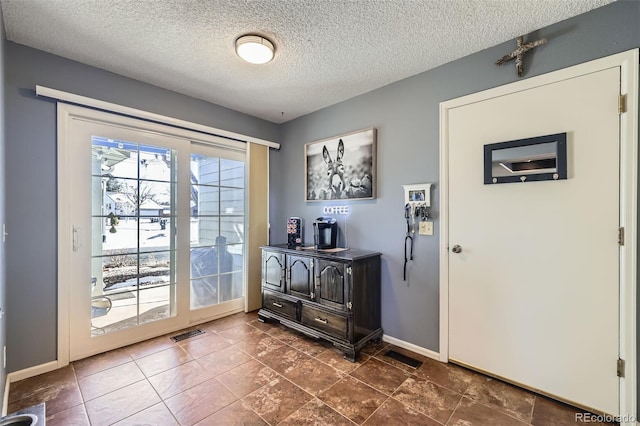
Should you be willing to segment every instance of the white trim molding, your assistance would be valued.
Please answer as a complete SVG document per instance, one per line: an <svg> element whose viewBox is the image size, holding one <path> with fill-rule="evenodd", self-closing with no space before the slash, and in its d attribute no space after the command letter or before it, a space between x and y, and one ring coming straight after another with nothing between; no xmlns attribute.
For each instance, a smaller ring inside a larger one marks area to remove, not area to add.
<svg viewBox="0 0 640 426"><path fill-rule="evenodd" d="M280 144L278 143L212 127L179 119L121 105L91 98L38 85L36 85L35 94L39 96L55 99L62 102L84 106L119 114L125 115L176 127L188 129L207 134L241 141L254 143L267 146L276 149L280 149Z"/></svg>
<svg viewBox="0 0 640 426"><path fill-rule="evenodd" d="M382 339L383 341L413 352L427 357L436 360L440 360L440 354L436 352L419 346L399 339L388 335L383 335Z"/></svg>
<svg viewBox="0 0 640 426"><path fill-rule="evenodd" d="M42 374L50 372L63 367L68 364L62 364L57 361L51 361L46 363L38 365L14 372L7 374L7 383L13 383Z"/></svg>
<svg viewBox="0 0 640 426"><path fill-rule="evenodd" d="M620 250L619 351L620 356L625 362L625 377L620 379L619 395L620 399L619 411L622 425L635 425L637 416L637 360L636 345L637 335L636 316L637 279L638 163L638 103L639 49L628 51L491 89L440 103L440 177L439 194L441 202L440 229L440 256L439 355L441 361L448 361L449 335L449 266L448 262L449 228L448 218L449 214L448 194L449 186L448 114L451 109L492 98L615 67L619 67L621 71L620 95L626 96L626 110L620 114L620 226L625 228L625 241Z"/></svg>
<svg viewBox="0 0 640 426"><path fill-rule="evenodd" d="M14 372L7 374L5 382L5 387L1 416L5 417L8 413L8 409L10 386L13 383L42 374L47 373L66 366L69 363L61 363L58 361L53 361L38 365Z"/></svg>

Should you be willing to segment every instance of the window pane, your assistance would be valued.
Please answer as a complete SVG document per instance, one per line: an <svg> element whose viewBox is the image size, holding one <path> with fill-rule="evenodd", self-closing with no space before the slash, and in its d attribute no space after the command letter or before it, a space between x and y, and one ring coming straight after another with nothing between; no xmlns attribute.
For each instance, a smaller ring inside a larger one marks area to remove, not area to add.
<svg viewBox="0 0 640 426"><path fill-rule="evenodd" d="M111 254L109 252L113 250L118 251L118 254L125 252L135 253L138 248L138 220L134 217L120 217L115 216L111 217L98 217L92 219L93 233L94 241L102 243L97 245L94 243L93 255Z"/></svg>
<svg viewBox="0 0 640 426"><path fill-rule="evenodd" d="M238 298L242 296L243 271L220 275L221 302L232 300Z"/></svg>
<svg viewBox="0 0 640 426"><path fill-rule="evenodd" d="M137 179L138 175L138 144L130 142L111 139L97 136L92 136L92 158L94 162L93 171L93 175L109 175L118 178L132 178Z"/></svg>
<svg viewBox="0 0 640 426"><path fill-rule="evenodd" d="M191 290L190 305L191 309L196 309L217 304L218 302L218 275L200 279L191 280Z"/></svg>
<svg viewBox="0 0 640 426"><path fill-rule="evenodd" d="M213 185L217 186L220 184L219 179L219 159L214 157L209 157L197 154L191 154L191 183L195 185Z"/></svg>
<svg viewBox="0 0 640 426"><path fill-rule="evenodd" d="M94 296L91 301L91 336L98 336L103 334L120 330L138 325L137 311L138 307L138 301L137 292L126 292L118 294Z"/></svg>
<svg viewBox="0 0 640 426"><path fill-rule="evenodd" d="M232 262L230 262L230 268L227 268L221 272L243 271L244 267L244 244L235 244L233 245L228 245L225 250L230 254L232 258Z"/></svg>
<svg viewBox="0 0 640 426"><path fill-rule="evenodd" d="M140 145L139 160L139 178L146 180L163 181L167 182L176 180L172 178L172 151L165 148L146 145Z"/></svg>
<svg viewBox="0 0 640 426"><path fill-rule="evenodd" d="M210 246L216 244L216 239L220 234L219 221L219 217L201 217L197 218L191 218L191 247L204 246Z"/></svg>
<svg viewBox="0 0 640 426"><path fill-rule="evenodd" d="M245 171L244 162L225 159L220 159L220 186L240 188L244 188L245 178L244 173Z"/></svg>
<svg viewBox="0 0 640 426"><path fill-rule="evenodd" d="M219 211L219 191L218 187L195 185L192 188L192 201L194 205L192 207L192 216L201 215L217 215Z"/></svg>
<svg viewBox="0 0 640 426"><path fill-rule="evenodd" d="M172 212L171 205L173 184L168 183L164 183L152 181L140 180L139 187L134 188L132 197L136 206L139 206L139 217L156 217L169 216Z"/></svg>
<svg viewBox="0 0 640 426"><path fill-rule="evenodd" d="M139 283L141 287L148 286L167 284L175 282L174 274L175 268L171 268L171 252L157 252L155 253L140 254Z"/></svg>
<svg viewBox="0 0 640 426"><path fill-rule="evenodd" d="M236 215L244 215L244 189L234 189L222 188L220 191L220 204L221 202L220 211L221 214Z"/></svg>
<svg viewBox="0 0 640 426"><path fill-rule="evenodd" d="M238 243L244 243L244 216L224 216L220 218L220 234L225 237L226 241L225 242L229 244Z"/></svg>
<svg viewBox="0 0 640 426"><path fill-rule="evenodd" d="M201 248L198 248L191 250L191 279L215 275L218 273L218 265L216 253L214 247L205 247Z"/></svg>
<svg viewBox="0 0 640 426"><path fill-rule="evenodd" d="M97 278L96 286L99 286L101 282L104 292L126 290L136 290L138 283L138 259L136 254L131 255L123 251L119 253L112 251L110 256L98 257L94 265L102 264L102 271L98 271L94 270L93 278ZM101 294L95 288L93 294Z"/></svg>
<svg viewBox="0 0 640 426"><path fill-rule="evenodd" d="M172 246L171 235L171 218L154 218L146 219L141 218L139 228L139 248L140 252L149 252L170 250Z"/></svg>
<svg viewBox="0 0 640 426"><path fill-rule="evenodd" d="M133 179L119 179L105 176L99 177L94 176L92 187L93 194L92 211L92 215L97 216L106 216L112 213L118 216L132 216L136 214L136 199L134 193L134 188L137 188L137 180Z"/></svg>
<svg viewBox="0 0 640 426"><path fill-rule="evenodd" d="M151 322L170 317L171 315L170 305L171 291L171 286L160 286L142 290L139 293L139 323L142 324Z"/></svg>

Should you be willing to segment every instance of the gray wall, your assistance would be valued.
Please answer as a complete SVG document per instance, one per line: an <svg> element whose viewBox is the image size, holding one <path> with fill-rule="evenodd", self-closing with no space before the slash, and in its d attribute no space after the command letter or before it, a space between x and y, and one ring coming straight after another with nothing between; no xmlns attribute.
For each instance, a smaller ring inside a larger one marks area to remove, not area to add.
<svg viewBox="0 0 640 426"><path fill-rule="evenodd" d="M0 401L2 401L4 395L6 376L6 370L3 366L2 360L3 356L1 351L5 344L6 327L5 314L5 292L5 251L0 234L0 339ZM5 221L5 172L6 168L5 163L5 122L4 118L5 114L4 85L0 83L0 227ZM0 82L4 81L4 71L5 63L4 59L5 45L5 34L4 23L2 15L2 11L0 8Z"/></svg>
<svg viewBox="0 0 640 426"><path fill-rule="evenodd" d="M277 125L218 106L20 45L5 41L6 55L5 93L6 97L6 157L13 159L6 164L7 182L6 195L8 240L6 250L7 318L7 371L12 372L55 360L57 356L57 280L56 119L56 102L35 97L35 85L41 85L98 99L269 140L279 141L279 129Z"/></svg>
<svg viewBox="0 0 640 426"><path fill-rule="evenodd" d="M440 209L438 195L439 165L439 102L513 82L518 80L513 63L500 67L494 65L495 61L515 48L515 40L472 55L289 122L282 126L282 149L271 154L270 179L271 243L285 243L287 216L300 216L306 220L307 242L312 243L311 224L328 202L304 203L303 198L303 148L305 143L372 126L378 128L378 196L377 200L349 202L352 212L348 219L348 246L383 252L382 299L382 324L385 334L434 351L439 351L439 300L439 253L438 216ZM525 78L549 72L640 46L640 2L621 1L543 29L531 35L527 39L547 37L549 42L524 58ZM402 184L436 182L432 203L436 219L434 236L416 237L415 254L409 281L403 282L403 246L405 231ZM483 212L468 212L477 216L480 226Z"/></svg>
<svg viewBox="0 0 640 426"><path fill-rule="evenodd" d="M306 219L307 242L311 242L311 221L321 215L321 203L304 203L303 198L303 147L305 143L372 126L378 128L378 199L370 201L351 202L352 213L347 220L349 246L381 251L383 255L383 327L386 334L432 350L438 351L438 178L439 102L518 80L513 65L495 67L494 61L515 47L513 40L279 126L207 103L9 42L2 42L6 56L5 92L6 106L6 156L14 161L7 162L6 215L9 234L6 257L8 371L15 371L56 359L57 277L56 230L56 140L55 103L34 97L34 86L38 84L258 137L283 142L281 151L271 151L270 184L271 242L285 242L286 217L300 216ZM640 2L620 1L600 9L540 30L530 37L547 37L550 43L539 48L525 59L525 78L559 69L640 46ZM404 223L402 184L436 182L433 194L437 233L432 237L418 237L409 282L402 281Z"/></svg>

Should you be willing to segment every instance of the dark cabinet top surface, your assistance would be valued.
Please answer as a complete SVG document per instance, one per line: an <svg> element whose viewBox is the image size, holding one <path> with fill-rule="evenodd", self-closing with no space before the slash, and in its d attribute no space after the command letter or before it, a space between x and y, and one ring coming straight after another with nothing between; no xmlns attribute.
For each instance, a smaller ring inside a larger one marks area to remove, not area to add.
<svg viewBox="0 0 640 426"><path fill-rule="evenodd" d="M277 244L279 245L263 246L259 248L267 250L274 250L295 255L300 255L311 256L319 258L324 258L328 260L347 261L351 261L371 257L381 256L380 252L369 251L358 249L349 249L335 252L330 249L328 250L322 250L299 248L288 248L287 244Z"/></svg>

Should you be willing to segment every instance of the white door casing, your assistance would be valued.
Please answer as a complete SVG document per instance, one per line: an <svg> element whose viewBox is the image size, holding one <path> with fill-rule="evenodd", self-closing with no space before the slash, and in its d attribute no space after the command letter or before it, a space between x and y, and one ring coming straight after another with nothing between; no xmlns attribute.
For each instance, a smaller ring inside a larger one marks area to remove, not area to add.
<svg viewBox="0 0 640 426"><path fill-rule="evenodd" d="M613 414L635 414L635 215L637 111L633 86L637 80L637 50L441 104L441 192L442 200L441 291L441 360L453 359L507 379L578 404ZM482 144L562 132L568 132L569 179L565 181L490 185L482 184ZM607 131L617 140L619 127L621 136L620 163L617 146L602 151ZM627 361L627 377L618 384L615 361L619 355ZM627 113L617 115L618 90L627 95ZM627 245L617 249L617 226L626 227ZM461 244L462 254L450 254L448 246ZM594 140L598 149L583 149L584 141ZM613 94L601 92L606 83L614 86ZM602 170L603 164L608 166L610 173ZM622 397L618 405L618 386ZM584 90L583 83L594 90ZM618 274L621 285L618 295Z"/></svg>

